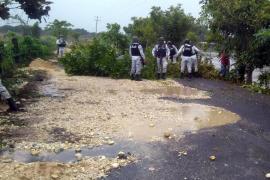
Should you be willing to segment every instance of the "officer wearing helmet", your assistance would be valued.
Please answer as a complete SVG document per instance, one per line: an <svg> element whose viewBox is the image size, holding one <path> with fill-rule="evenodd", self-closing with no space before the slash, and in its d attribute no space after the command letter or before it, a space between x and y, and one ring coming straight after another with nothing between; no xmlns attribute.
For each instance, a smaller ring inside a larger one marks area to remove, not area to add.
<svg viewBox="0 0 270 180"><path fill-rule="evenodd" d="M159 79L161 78L165 80L166 78L167 68L168 64L167 60L170 55L170 51L163 37L161 37L160 36L159 41L157 45L156 44L152 51L152 55L156 58L157 64L157 79Z"/></svg>
<svg viewBox="0 0 270 180"><path fill-rule="evenodd" d="M178 49L177 49L175 45L174 46L170 40L169 42L168 40L167 45L170 51L169 62L173 62L171 63L176 64L177 58Z"/></svg>
<svg viewBox="0 0 270 180"><path fill-rule="evenodd" d="M6 102L9 106L9 110L7 111L17 111L19 110L16 103L12 97L9 92L6 88L2 83L0 77L0 96L2 100ZM0 41L0 61L1 63L4 59L6 55L5 53L6 51L5 52L4 42Z"/></svg>
<svg viewBox="0 0 270 180"><path fill-rule="evenodd" d="M64 55L66 45L67 47L67 43L64 39L64 36L62 35L60 35L56 42L57 46L57 53L58 57L63 57Z"/></svg>
<svg viewBox="0 0 270 180"><path fill-rule="evenodd" d="M191 45L190 40L186 39L184 45L182 45L178 53L178 56L181 55L181 60L182 58L181 65L181 73L180 77L183 77L184 72L186 67L187 67L189 76L190 79L192 76L192 67L193 59L195 52L199 52L199 48L198 50L195 46Z"/></svg>
<svg viewBox="0 0 270 180"><path fill-rule="evenodd" d="M131 76L131 80L141 81L141 71L143 67L145 59L145 54L144 54L142 45L139 42L138 37L134 36L133 39L132 44L131 44L129 49L129 53L131 57L132 63L130 75Z"/></svg>

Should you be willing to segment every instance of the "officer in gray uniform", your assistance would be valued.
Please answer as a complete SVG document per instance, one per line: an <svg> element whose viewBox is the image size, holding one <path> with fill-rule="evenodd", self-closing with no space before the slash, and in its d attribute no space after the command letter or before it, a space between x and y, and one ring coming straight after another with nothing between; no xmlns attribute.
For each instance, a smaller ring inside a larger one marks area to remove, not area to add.
<svg viewBox="0 0 270 180"><path fill-rule="evenodd" d="M169 59L170 63L175 64L176 64L177 58L178 49L177 49L175 45L173 45L171 41L168 41L167 45L168 45L169 50L170 48L170 54Z"/></svg>
<svg viewBox="0 0 270 180"><path fill-rule="evenodd" d="M132 62L131 73L130 71L131 80L141 81L141 71L144 65L145 61L145 54L144 54L142 45L139 42L138 37L135 36L134 35L132 44L131 44L129 49L129 53L131 57Z"/></svg>
<svg viewBox="0 0 270 180"><path fill-rule="evenodd" d="M167 68L168 64L167 60L170 54L170 51L168 47L165 42L163 37L160 37L159 39L159 43L156 45L155 46L152 51L152 55L157 59L157 79L159 79L161 78L165 80L166 78Z"/></svg>
<svg viewBox="0 0 270 180"><path fill-rule="evenodd" d="M9 111L18 111L18 108L15 102L6 88L2 83L0 78L0 96L2 100L6 101L9 106ZM4 43L2 42L0 42L0 62L1 64L4 59L5 55L4 53L5 51L4 47Z"/></svg>

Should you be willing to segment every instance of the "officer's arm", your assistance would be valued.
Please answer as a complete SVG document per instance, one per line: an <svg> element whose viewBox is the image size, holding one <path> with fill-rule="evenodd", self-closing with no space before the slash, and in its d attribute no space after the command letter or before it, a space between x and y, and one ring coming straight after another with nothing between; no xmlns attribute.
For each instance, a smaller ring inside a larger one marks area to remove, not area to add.
<svg viewBox="0 0 270 180"><path fill-rule="evenodd" d="M178 48L177 50L176 46L173 46L175 50L175 52L178 52Z"/></svg>
<svg viewBox="0 0 270 180"><path fill-rule="evenodd" d="M140 52L141 57L144 59L145 59L145 55L143 51L143 47L140 45L139 44L138 48Z"/></svg>
<svg viewBox="0 0 270 180"><path fill-rule="evenodd" d="M156 56L156 46L155 46L152 51L152 54L155 58Z"/></svg>
<svg viewBox="0 0 270 180"><path fill-rule="evenodd" d="M177 54L177 56L181 55L183 50L184 46L181 46Z"/></svg>
<svg viewBox="0 0 270 180"><path fill-rule="evenodd" d="M131 45L129 48L129 54L131 58L132 56L131 49Z"/></svg>
<svg viewBox="0 0 270 180"><path fill-rule="evenodd" d="M198 53L199 55L200 51L196 46L193 46L193 48L197 55Z"/></svg>
<svg viewBox="0 0 270 180"><path fill-rule="evenodd" d="M170 48L169 50L168 46L166 46L166 56L169 57L170 55Z"/></svg>

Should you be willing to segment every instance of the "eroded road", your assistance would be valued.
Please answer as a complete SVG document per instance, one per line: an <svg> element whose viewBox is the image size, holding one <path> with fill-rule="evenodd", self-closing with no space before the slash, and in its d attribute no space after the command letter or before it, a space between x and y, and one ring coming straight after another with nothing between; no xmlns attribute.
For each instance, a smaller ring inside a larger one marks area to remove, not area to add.
<svg viewBox="0 0 270 180"><path fill-rule="evenodd" d="M55 64L39 60L32 63L31 68L45 71L49 79L38 84L38 90L41 96L27 99L26 104L27 112L16 114L15 118L24 125L1 128L1 135L10 134L4 138L10 144L10 148L2 152L0 166L0 179L94 179L98 178L115 179L160 179L241 180L265 179L265 174L270 171L270 97L251 93L236 86L217 81L211 81L200 79L189 81L182 80L178 82L173 80L133 82L128 80L115 80L107 78L68 76ZM128 157L120 160L116 155L121 151L125 152ZM216 161L210 161L209 156L216 156Z"/></svg>

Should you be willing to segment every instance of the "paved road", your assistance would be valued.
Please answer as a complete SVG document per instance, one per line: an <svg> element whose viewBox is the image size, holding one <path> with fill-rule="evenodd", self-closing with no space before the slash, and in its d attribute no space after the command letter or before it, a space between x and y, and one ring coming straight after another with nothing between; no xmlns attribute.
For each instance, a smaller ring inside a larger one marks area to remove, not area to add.
<svg viewBox="0 0 270 180"><path fill-rule="evenodd" d="M132 150L136 154L141 154L142 159L137 163L113 172L107 179L111 180L118 179L150 179L179 180L183 179L198 180L261 180L265 179L265 174L270 171L270 97L265 95L255 94L239 87L225 82L200 79L195 79L191 81L182 80L180 81L183 85L207 91L211 94L211 99L202 99L188 100L169 97L162 97L164 100L182 103L195 103L220 107L228 110L240 115L241 119L238 123L215 128L204 129L195 134L187 133L184 139L178 142L170 141L166 143L128 144L122 148ZM187 150L188 156L178 156L179 150ZM217 157L216 161L211 161L207 158L213 154Z"/></svg>

